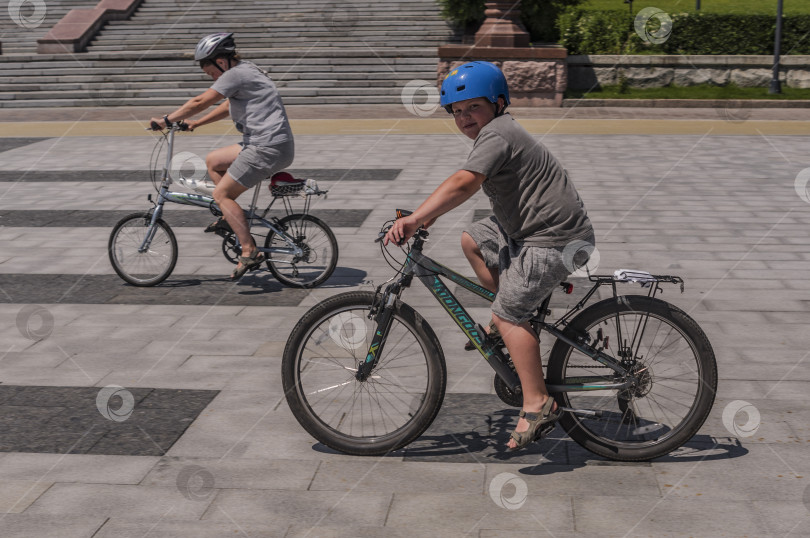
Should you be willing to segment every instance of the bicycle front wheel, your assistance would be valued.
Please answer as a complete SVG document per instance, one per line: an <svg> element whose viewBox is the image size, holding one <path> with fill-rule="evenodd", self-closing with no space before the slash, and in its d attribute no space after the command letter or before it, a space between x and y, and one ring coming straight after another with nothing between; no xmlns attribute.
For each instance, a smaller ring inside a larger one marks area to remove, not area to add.
<svg viewBox="0 0 810 538"><path fill-rule="evenodd" d="M285 284L292 287L309 288L318 286L329 278L336 267L338 255L337 241L331 229L321 220L308 214L295 214L282 218L279 222L284 228L286 233L303 252L300 256L280 253L267 253L267 266L276 279ZM270 230L265 242L265 248L291 248L285 238Z"/></svg>
<svg viewBox="0 0 810 538"><path fill-rule="evenodd" d="M177 240L168 224L161 219L156 220L154 237L145 251L139 252L150 230L151 218L150 213L133 213L123 218L114 226L108 242L108 253L113 268L121 278L132 285L144 287L153 286L163 281L172 273L178 258Z"/></svg>
<svg viewBox="0 0 810 538"><path fill-rule="evenodd" d="M595 347L622 362L634 375L637 381L634 387L621 390L601 390L555 394L558 403L572 408L596 411L598 415L564 413L559 421L572 439L589 451L611 459L625 461L643 461L666 455L692 438L704 423L712 407L717 387L717 369L714 353L708 339L696 322L680 309L661 300L644 296L621 296L599 302L586 309L571 321L565 332L573 337L585 337ZM581 383L595 385L605 381L614 382L621 380L612 371L559 339L553 347L549 360L548 379L551 384Z"/></svg>
<svg viewBox="0 0 810 538"><path fill-rule="evenodd" d="M419 437L430 425L440 409L446 385L446 367L438 339L425 320L406 304L397 301L393 307L393 318L377 365L365 381L358 381L355 376L359 365L365 359L378 323L368 318L375 296L373 292L349 292L332 297L315 306L301 318L287 341L282 363L282 378L287 401L296 419L314 437L326 446L353 455L382 455L402 447Z"/></svg>

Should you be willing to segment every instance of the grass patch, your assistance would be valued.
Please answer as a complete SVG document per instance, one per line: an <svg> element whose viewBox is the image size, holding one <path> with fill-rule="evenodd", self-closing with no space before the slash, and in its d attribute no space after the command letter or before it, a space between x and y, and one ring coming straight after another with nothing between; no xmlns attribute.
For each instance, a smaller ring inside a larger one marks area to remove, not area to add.
<svg viewBox="0 0 810 538"><path fill-rule="evenodd" d="M763 14L776 15L777 2L773 0L701 0L700 13L738 14ZM668 13L675 13L696 12L696 0L634 0L632 6L634 14L646 7L656 7ZM581 5L586 10L622 10L630 13L629 5L624 3L624 0L587 0ZM784 15L810 14L810 2L804 1L792 1L784 3L783 10Z"/></svg>
<svg viewBox="0 0 810 538"><path fill-rule="evenodd" d="M677 86L670 86L658 88L630 88L617 85L612 85L588 92L584 90L568 90L564 93L566 98L607 99L771 99L794 100L810 100L810 89L788 88L783 85L781 94L768 94L768 88L757 87L751 88L732 85L723 86L703 85L683 87Z"/></svg>

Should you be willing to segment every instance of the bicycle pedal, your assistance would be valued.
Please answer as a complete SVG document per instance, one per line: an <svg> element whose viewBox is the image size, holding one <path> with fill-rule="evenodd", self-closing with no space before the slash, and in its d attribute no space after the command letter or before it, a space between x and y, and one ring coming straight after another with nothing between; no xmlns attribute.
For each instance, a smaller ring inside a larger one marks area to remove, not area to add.
<svg viewBox="0 0 810 538"><path fill-rule="evenodd" d="M555 429L556 425L556 421L549 423L543 424L538 430L534 441L540 441L546 437Z"/></svg>

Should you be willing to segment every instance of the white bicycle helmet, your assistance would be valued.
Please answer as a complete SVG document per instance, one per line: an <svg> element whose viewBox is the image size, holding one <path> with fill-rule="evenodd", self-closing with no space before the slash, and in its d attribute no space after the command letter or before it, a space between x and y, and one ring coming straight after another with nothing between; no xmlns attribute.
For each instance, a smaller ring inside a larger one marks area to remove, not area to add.
<svg viewBox="0 0 810 538"><path fill-rule="evenodd" d="M219 55L228 54L234 54L236 49L233 37L233 33L215 33L202 38L197 44L194 57L195 61L209 60Z"/></svg>

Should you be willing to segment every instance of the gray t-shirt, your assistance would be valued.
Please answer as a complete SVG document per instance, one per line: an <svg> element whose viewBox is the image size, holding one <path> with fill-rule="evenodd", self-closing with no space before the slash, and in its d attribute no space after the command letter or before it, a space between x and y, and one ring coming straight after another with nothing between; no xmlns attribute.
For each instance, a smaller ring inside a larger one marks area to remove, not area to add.
<svg viewBox="0 0 810 538"><path fill-rule="evenodd" d="M243 135L243 143L258 146L273 146L293 139L292 133L284 106L274 83L267 72L249 61L240 61L237 65L229 69L210 87L229 99L230 115L237 128Z"/></svg>
<svg viewBox="0 0 810 538"><path fill-rule="evenodd" d="M564 246L574 240L589 236L593 231L583 203L563 167L547 148L536 140L507 113L494 119L481 130L466 163L462 169L486 175L482 188L490 200L495 217L510 238L528 245L545 247Z"/></svg>

